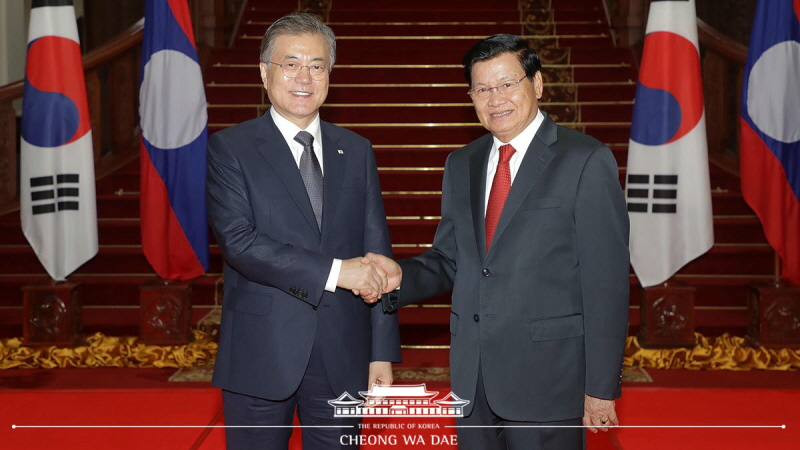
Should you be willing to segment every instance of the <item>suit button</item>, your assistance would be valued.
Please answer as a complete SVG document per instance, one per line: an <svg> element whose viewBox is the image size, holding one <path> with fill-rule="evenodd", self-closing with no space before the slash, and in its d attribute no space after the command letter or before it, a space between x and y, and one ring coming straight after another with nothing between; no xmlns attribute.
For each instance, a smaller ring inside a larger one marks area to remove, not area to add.
<svg viewBox="0 0 800 450"><path fill-rule="evenodd" d="M491 271L487 268L485 268L482 270L482 274L485 278L486 277L490 276Z"/></svg>
<svg viewBox="0 0 800 450"><path fill-rule="evenodd" d="M476 323L480 321L480 318L478 314L475 314L473 317L473 318Z"/></svg>

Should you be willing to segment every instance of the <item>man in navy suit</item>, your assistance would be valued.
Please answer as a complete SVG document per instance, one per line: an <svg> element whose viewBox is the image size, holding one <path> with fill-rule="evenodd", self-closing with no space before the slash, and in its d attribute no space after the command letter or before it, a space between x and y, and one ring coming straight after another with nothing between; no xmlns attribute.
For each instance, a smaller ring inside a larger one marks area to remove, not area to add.
<svg viewBox="0 0 800 450"><path fill-rule="evenodd" d="M478 119L490 133L452 153L446 162L442 189L441 219L431 248L419 256L396 263L382 256L370 255L364 260L378 262L389 275L389 289L401 288L381 300L388 310L452 290L450 369L453 393L472 402L464 409L465 417L456 419L460 450L506 449L511 450L577 450L585 447L583 424L593 433L618 424L614 399L620 396L620 381L627 327L629 284L628 217L615 160L609 148L587 135L559 126L537 107L544 90L539 57L524 38L501 33L479 41L464 57L463 66Z"/></svg>
<svg viewBox="0 0 800 450"><path fill-rule="evenodd" d="M260 72L272 106L263 116L216 133L209 139L207 201L213 231L225 257L225 291L219 350L212 384L222 388L226 424L252 427L226 429L227 449L287 449L295 410L302 425L304 449L350 448L341 436L358 434L357 428L331 428L357 425L358 419L333 418L333 409L327 402L346 392L353 394L375 384L392 384L391 363L400 360L397 316L365 303L353 293L380 292L386 288L386 275L379 267L361 262L360 255L371 252L391 257L391 246L374 156L370 142L354 133L320 120L318 112L327 95L330 70L335 60L335 39L332 31L311 14L293 13L274 22L264 35L260 55Z"/></svg>

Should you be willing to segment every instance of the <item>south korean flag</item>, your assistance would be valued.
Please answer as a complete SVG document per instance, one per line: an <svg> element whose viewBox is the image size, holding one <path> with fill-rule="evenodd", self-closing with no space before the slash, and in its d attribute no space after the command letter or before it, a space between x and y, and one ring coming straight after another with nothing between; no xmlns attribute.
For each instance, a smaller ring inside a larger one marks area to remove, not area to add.
<svg viewBox="0 0 800 450"><path fill-rule="evenodd" d="M92 136L79 41L74 8L70 0L34 0L32 4L23 103L21 151L21 186L20 191L21 221L23 232L48 274L55 280L62 280L98 253L98 240Z"/></svg>

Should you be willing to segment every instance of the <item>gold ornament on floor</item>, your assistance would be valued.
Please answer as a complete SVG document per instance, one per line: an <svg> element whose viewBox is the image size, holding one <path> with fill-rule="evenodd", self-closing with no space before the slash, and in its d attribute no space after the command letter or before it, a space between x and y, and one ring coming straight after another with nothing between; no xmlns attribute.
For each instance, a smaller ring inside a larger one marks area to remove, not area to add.
<svg viewBox="0 0 800 450"><path fill-rule="evenodd" d="M81 368L104 367L133 367L144 368L187 367L204 364L215 358L218 346L208 334L194 329L194 341L184 345L162 346L139 343L137 337L110 337L97 333L86 338L87 345L65 348L51 346L34 348L22 346L22 341L18 338L0 340L0 369L23 368Z"/></svg>

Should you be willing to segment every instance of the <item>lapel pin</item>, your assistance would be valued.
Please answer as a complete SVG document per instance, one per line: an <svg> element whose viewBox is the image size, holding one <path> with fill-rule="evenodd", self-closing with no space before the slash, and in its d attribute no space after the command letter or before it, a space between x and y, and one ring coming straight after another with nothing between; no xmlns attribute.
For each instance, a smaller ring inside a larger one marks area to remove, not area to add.
<svg viewBox="0 0 800 450"><path fill-rule="evenodd" d="M344 151L340 149L336 151L339 153L337 154L343 155L344 153Z"/></svg>

